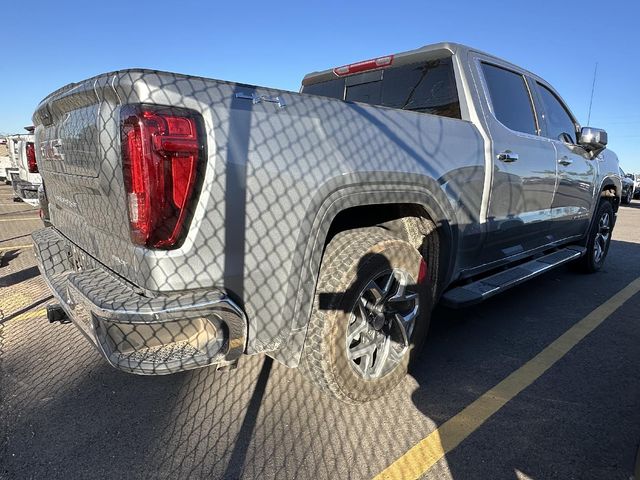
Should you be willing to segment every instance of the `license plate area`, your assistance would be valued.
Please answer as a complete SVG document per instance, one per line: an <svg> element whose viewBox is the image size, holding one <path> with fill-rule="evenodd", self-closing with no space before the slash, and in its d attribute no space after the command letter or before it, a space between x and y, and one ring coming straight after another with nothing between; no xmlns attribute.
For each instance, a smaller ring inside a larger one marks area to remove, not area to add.
<svg viewBox="0 0 640 480"><path fill-rule="evenodd" d="M77 272L83 272L87 270L92 269L96 267L96 262L85 252L72 244L67 244L67 255L69 263L70 269Z"/></svg>

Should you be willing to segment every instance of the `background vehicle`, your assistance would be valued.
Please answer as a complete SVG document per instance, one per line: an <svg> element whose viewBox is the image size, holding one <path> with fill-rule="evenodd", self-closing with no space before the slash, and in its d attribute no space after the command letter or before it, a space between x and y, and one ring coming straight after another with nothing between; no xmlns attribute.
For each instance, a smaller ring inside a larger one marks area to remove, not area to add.
<svg viewBox="0 0 640 480"><path fill-rule="evenodd" d="M22 201L34 205L38 205L38 188L42 183L42 179L38 168L33 134L21 136L17 143L18 176L13 178L14 201ZM28 131L33 132L34 127L25 127Z"/></svg>
<svg viewBox="0 0 640 480"><path fill-rule="evenodd" d="M6 139L2 138L0 141L0 181L6 181L8 176L6 170L11 167L11 158L10 158Z"/></svg>
<svg viewBox="0 0 640 480"><path fill-rule="evenodd" d="M5 169L5 182L10 185L14 180L19 178L18 157L19 153L18 142L22 139L23 135L10 135L6 137L7 145L7 150L9 158L9 164Z"/></svg>
<svg viewBox="0 0 640 480"><path fill-rule="evenodd" d="M621 203L626 204L630 204L634 195L635 183L633 174L625 174L623 170L620 167L620 173L622 185Z"/></svg>
<svg viewBox="0 0 640 480"><path fill-rule="evenodd" d="M504 60L449 42L306 75L301 94L150 70L123 70L64 87L42 100L34 115L38 161L46 183L52 227L32 234L41 269L60 304L49 308L51 321L69 316L114 367L137 374L162 374L214 364L225 367L243 354L267 353L290 367L299 366L321 388L348 402L366 401L383 394L403 378L412 353L424 338L434 301L457 307L473 304L571 260L588 272L603 267L622 191L617 156L607 149L605 131L580 126L555 90L541 78Z"/></svg>
<svg viewBox="0 0 640 480"><path fill-rule="evenodd" d="M640 198L640 174L636 173L637 174L631 174L634 181L634 198Z"/></svg>

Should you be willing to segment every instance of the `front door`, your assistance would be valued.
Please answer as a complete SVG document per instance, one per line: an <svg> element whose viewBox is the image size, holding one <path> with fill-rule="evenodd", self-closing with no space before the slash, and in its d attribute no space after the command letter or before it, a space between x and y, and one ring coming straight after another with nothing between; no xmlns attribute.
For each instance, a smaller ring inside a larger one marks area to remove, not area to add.
<svg viewBox="0 0 640 480"><path fill-rule="evenodd" d="M597 172L596 160L591 159L586 151L581 147L577 145L577 125L571 113L556 93L546 85L536 81L535 85L538 109L540 114L542 131L543 135L551 140L555 150L558 173L558 183L552 206L552 213L554 220L550 234L559 239L583 235L588 228L591 216L590 212L594 206Z"/></svg>

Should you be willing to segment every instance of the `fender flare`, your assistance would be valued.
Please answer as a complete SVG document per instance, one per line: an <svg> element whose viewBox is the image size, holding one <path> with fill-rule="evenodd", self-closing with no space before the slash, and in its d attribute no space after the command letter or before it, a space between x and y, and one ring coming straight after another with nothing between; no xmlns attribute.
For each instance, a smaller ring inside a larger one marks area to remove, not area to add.
<svg viewBox="0 0 640 480"><path fill-rule="evenodd" d="M445 283L452 277L458 242L458 224L455 212L445 193L434 179L410 174L376 172L375 174L367 173L351 174L334 178L321 186L311 200L296 242L296 248L293 254L291 274L286 289L286 301L282 312L283 318L292 319L288 338L284 339L278 350L269 354L274 358L292 368L298 365L305 339L310 316L326 238L331 224L339 213L351 207L384 204L414 204L422 206L443 234L443 243L449 246L446 271L443 276Z"/></svg>

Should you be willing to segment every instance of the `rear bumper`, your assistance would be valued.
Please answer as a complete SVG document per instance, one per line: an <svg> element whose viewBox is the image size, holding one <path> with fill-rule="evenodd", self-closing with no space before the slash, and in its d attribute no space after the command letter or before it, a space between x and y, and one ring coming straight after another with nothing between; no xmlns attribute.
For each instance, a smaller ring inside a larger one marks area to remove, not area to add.
<svg viewBox="0 0 640 480"><path fill-rule="evenodd" d="M36 184L23 180L19 179L19 175L16 179L16 177L12 178L13 189L14 191L14 195L25 201L29 201L29 203L38 204L38 189L41 184Z"/></svg>
<svg viewBox="0 0 640 480"><path fill-rule="evenodd" d="M1 173L5 174L4 175L5 181L7 181L11 182L12 178L12 173L17 174L19 174L19 170L17 168L11 167L6 167Z"/></svg>
<svg viewBox="0 0 640 480"><path fill-rule="evenodd" d="M245 314L222 291L192 292L152 297L145 297L119 279L72 244L51 226L33 233L34 246L40 270L56 298L71 320L94 345L111 365L126 372L147 375L167 374L215 364L222 366L235 362L245 349L247 325ZM84 267L80 270L73 267L80 264Z"/></svg>

